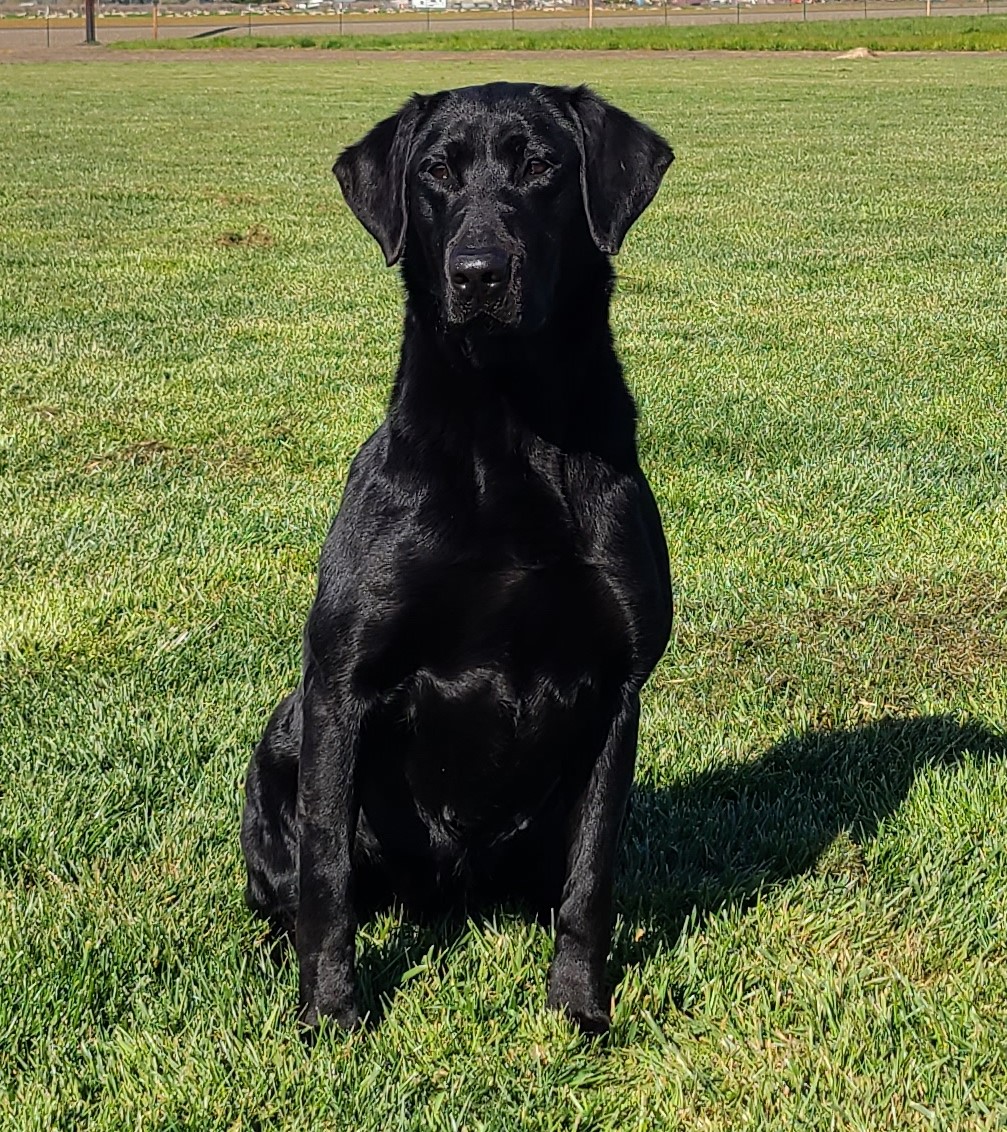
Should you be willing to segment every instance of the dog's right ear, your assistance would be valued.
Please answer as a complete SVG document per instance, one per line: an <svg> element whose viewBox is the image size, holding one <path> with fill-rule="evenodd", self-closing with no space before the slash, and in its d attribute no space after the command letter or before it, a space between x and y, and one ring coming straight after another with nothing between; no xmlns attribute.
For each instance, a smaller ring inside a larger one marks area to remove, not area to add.
<svg viewBox="0 0 1007 1132"><path fill-rule="evenodd" d="M359 142L346 149L337 160L333 169L347 203L363 226L379 243L389 267L398 262L404 248L408 211L406 179L408 163L412 153L415 130L425 106L423 96L414 94L398 113L380 122Z"/></svg>

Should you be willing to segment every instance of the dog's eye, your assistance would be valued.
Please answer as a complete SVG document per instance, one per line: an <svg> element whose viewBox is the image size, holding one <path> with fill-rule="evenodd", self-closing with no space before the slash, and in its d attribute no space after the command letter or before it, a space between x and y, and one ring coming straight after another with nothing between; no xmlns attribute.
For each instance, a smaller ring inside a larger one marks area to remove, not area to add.
<svg viewBox="0 0 1007 1132"><path fill-rule="evenodd" d="M438 181L445 181L449 179L451 175L450 170L446 163L442 162L437 162L429 167L428 172L431 177Z"/></svg>
<svg viewBox="0 0 1007 1132"><path fill-rule="evenodd" d="M542 175L548 171L551 167L549 163L541 159L533 158L527 162L525 169L525 176L537 177Z"/></svg>

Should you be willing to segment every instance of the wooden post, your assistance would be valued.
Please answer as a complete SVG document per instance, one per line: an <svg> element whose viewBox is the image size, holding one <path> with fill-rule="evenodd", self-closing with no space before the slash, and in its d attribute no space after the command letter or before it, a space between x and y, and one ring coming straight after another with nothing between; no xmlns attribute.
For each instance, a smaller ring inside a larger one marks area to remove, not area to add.
<svg viewBox="0 0 1007 1132"><path fill-rule="evenodd" d="M590 30L594 25L594 0L588 0L588 26Z"/></svg>
<svg viewBox="0 0 1007 1132"><path fill-rule="evenodd" d="M92 45L97 45L96 32L96 4L97 0L85 0L85 44Z"/></svg>
<svg viewBox="0 0 1007 1132"><path fill-rule="evenodd" d="M152 35L155 42L158 38L158 0L153 0L152 9Z"/></svg>

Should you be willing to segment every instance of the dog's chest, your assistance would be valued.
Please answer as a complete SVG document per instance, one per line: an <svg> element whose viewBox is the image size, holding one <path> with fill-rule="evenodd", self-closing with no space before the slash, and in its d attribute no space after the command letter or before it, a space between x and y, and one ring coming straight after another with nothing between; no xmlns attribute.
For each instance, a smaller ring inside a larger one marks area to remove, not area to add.
<svg viewBox="0 0 1007 1132"><path fill-rule="evenodd" d="M631 661L627 620L606 577L597 568L570 560L536 568L510 567L495 569L455 566L430 577L399 615L398 630L385 639L396 661L385 669L390 676L397 667L395 687L387 689L372 758L390 775L400 776L420 810L457 829L488 835L514 829L531 817L578 760L597 755L619 686Z"/></svg>
<svg viewBox="0 0 1007 1132"><path fill-rule="evenodd" d="M380 667L393 683L433 681L448 685L473 679L472 673L497 673L509 696L525 698L539 694L545 686L561 698L586 682L617 674L630 663L631 629L629 617L619 600L618 589L602 568L570 558L533 566L509 563L497 565L478 560L451 564L433 563L423 571L413 570L378 639L385 658Z"/></svg>

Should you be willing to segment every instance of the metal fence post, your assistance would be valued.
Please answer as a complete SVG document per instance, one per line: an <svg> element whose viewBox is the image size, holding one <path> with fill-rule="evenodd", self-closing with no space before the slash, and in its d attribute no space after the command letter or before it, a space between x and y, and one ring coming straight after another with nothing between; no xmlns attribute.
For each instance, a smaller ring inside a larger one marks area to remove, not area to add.
<svg viewBox="0 0 1007 1132"><path fill-rule="evenodd" d="M92 45L97 45L96 32L96 0L86 0L85 5L85 44Z"/></svg>

